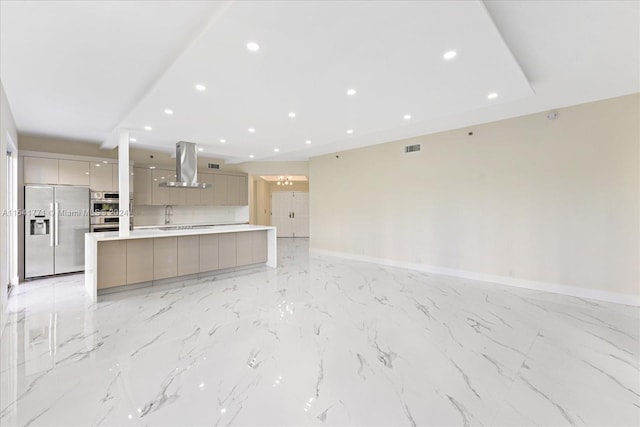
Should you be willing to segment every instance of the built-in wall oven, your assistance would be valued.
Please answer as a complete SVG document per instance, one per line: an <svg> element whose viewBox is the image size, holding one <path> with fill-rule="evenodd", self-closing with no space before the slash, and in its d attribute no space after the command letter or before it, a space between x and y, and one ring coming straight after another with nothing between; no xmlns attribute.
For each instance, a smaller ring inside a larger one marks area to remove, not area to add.
<svg viewBox="0 0 640 427"><path fill-rule="evenodd" d="M119 227L120 213L119 192L96 192L92 191L90 203L91 232L119 231ZM130 213L130 228L132 228L133 222L133 201L130 193L130 201L129 205Z"/></svg>

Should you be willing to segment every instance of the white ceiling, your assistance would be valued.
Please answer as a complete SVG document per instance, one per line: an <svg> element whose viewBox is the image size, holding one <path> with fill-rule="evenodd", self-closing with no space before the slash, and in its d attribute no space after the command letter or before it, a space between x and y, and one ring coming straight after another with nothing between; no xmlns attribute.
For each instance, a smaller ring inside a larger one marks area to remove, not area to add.
<svg viewBox="0 0 640 427"><path fill-rule="evenodd" d="M187 2L151 1L129 2L1 2L0 7L0 74L20 132L104 142L120 127L129 128L138 145L172 150L177 140L197 142L206 155L236 162L254 160L300 160L315 155L516 116L640 91L640 5L637 1L609 2L584 1L346 2ZM258 41L261 49L253 54L245 48L247 41ZM447 62L441 55L453 48L459 55ZM206 85L204 93L194 90L197 82ZM489 101L486 94L496 91L500 97ZM346 96L348 87L358 90L355 96ZM168 108L175 112L170 116L162 112Z"/></svg>

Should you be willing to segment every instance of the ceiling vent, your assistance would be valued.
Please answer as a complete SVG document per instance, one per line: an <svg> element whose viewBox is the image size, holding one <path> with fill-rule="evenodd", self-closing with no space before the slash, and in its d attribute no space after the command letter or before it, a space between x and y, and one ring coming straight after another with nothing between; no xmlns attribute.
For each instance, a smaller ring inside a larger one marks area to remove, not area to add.
<svg viewBox="0 0 640 427"><path fill-rule="evenodd" d="M409 153L421 151L421 145L419 144L415 144L413 145L409 145L404 147L404 153Z"/></svg>

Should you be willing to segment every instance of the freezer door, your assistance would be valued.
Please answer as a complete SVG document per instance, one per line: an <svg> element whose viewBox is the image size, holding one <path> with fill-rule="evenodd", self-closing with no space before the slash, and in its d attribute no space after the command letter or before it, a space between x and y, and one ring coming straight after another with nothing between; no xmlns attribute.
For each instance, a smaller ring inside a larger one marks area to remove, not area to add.
<svg viewBox="0 0 640 427"><path fill-rule="evenodd" d="M89 230L90 219L89 214L89 188L65 187L60 186L55 188L55 240L55 274L84 271L84 236Z"/></svg>
<svg viewBox="0 0 640 427"><path fill-rule="evenodd" d="M43 186L25 186L25 225L24 230L25 238L24 242L25 248L25 278L29 278L54 274L54 236L52 211L54 198L54 188Z"/></svg>

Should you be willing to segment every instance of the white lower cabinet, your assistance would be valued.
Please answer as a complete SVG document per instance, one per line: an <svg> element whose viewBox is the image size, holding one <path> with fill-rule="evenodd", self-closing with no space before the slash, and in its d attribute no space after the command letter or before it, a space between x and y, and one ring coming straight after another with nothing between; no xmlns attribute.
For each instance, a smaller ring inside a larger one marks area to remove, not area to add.
<svg viewBox="0 0 640 427"><path fill-rule="evenodd" d="M236 256L237 266L241 266L265 262L267 261L267 231L253 231L249 232L237 233L236 242Z"/></svg>
<svg viewBox="0 0 640 427"><path fill-rule="evenodd" d="M153 264L154 280L176 277L178 275L177 262L177 237L165 237L163 238L154 238L153 247L154 245L153 256Z"/></svg>
<svg viewBox="0 0 640 427"><path fill-rule="evenodd" d="M108 288L206 272L267 262L267 230L231 233L210 234L170 237L160 237L98 242L97 265L98 274L97 281L98 289Z"/></svg>
<svg viewBox="0 0 640 427"><path fill-rule="evenodd" d="M99 242L97 246L97 288L101 289L125 285L126 281L127 247L127 240L117 240L115 241L107 241Z"/></svg>
<svg viewBox="0 0 640 427"><path fill-rule="evenodd" d="M251 232L252 236L252 263L266 263L268 259L268 250L267 246L268 242L266 230L257 231Z"/></svg>
<svg viewBox="0 0 640 427"><path fill-rule="evenodd" d="M237 266L237 248L236 233L224 233L219 235L219 269L229 268Z"/></svg>
<svg viewBox="0 0 640 427"><path fill-rule="evenodd" d="M132 239L127 241L126 253L127 261L127 284L132 284L150 281L154 280L154 243L153 239Z"/></svg>
<svg viewBox="0 0 640 427"><path fill-rule="evenodd" d="M248 265L253 263L253 239L252 232L245 232L243 233L238 233L236 237L236 265L241 266Z"/></svg>
<svg viewBox="0 0 640 427"><path fill-rule="evenodd" d="M219 235L215 234L209 234L207 235L200 235L199 244L199 272L205 272L219 269Z"/></svg>
<svg viewBox="0 0 640 427"><path fill-rule="evenodd" d="M196 235L194 236L182 236L178 237L178 276L193 274L199 273L200 255L200 236Z"/></svg>

